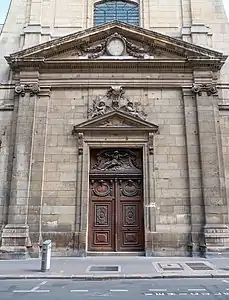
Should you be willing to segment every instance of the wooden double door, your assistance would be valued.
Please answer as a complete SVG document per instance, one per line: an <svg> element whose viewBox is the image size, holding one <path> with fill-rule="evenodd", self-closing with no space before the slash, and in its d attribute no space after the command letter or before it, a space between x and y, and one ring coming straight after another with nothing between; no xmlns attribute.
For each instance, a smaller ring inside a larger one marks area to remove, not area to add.
<svg viewBox="0 0 229 300"><path fill-rule="evenodd" d="M90 197L89 230L88 241L89 247L88 251L105 252L125 252L144 251L144 222L142 182L142 177L124 178L112 177L114 178L90 178Z"/></svg>

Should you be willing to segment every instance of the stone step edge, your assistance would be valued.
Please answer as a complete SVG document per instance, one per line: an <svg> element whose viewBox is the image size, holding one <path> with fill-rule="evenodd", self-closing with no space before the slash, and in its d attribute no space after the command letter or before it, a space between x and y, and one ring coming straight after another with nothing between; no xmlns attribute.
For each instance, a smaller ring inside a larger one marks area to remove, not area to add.
<svg viewBox="0 0 229 300"><path fill-rule="evenodd" d="M176 279L183 278L217 278L229 278L229 273L225 273L221 274L186 274L188 275L182 274L159 274L153 275L145 274L137 275L139 274L127 275L73 275L52 275L48 274L38 275L0 275L0 280L5 280L26 279L69 279L89 281L104 280L110 280L131 279L155 279L172 278Z"/></svg>

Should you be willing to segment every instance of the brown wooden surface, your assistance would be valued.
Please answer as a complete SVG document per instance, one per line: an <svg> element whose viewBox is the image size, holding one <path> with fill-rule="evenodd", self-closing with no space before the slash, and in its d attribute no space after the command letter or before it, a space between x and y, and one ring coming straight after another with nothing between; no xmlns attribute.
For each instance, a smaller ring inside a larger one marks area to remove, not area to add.
<svg viewBox="0 0 229 300"><path fill-rule="evenodd" d="M100 252L111 251L117 252L126 251L140 251L144 250L144 237L143 214L143 205L142 182L142 178L123 178L121 179L116 176L115 177L108 179L95 178L90 180L90 203L89 226L89 251L96 251Z"/></svg>

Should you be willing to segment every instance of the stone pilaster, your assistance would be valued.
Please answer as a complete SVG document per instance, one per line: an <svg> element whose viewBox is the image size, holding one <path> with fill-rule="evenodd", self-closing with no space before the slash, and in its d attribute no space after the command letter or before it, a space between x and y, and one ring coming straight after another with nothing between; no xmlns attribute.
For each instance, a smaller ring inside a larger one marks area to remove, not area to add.
<svg viewBox="0 0 229 300"><path fill-rule="evenodd" d="M38 44L41 42L42 26L42 5L43 1L30 0L29 2L31 3L27 4L26 21L26 25L23 29L24 33L24 49Z"/></svg>
<svg viewBox="0 0 229 300"><path fill-rule="evenodd" d="M30 84L23 84L15 86L15 93L18 100L18 107L15 142L13 160L13 166L11 183L10 200L8 212L8 224L4 227L2 235L2 244L0 250L0 256L8 258L26 257L27 251L27 246L29 242L29 235L27 221L28 204L31 174L31 154L33 142L34 120L36 112L36 108L37 94L40 90L37 83L34 82Z"/></svg>
<svg viewBox="0 0 229 300"><path fill-rule="evenodd" d="M74 251L77 256L85 256L86 254L86 239L85 241L86 235L86 230L84 227L88 224L84 224L82 216L83 216L83 210L85 205L82 191L83 187L84 178L83 177L83 161L85 157L86 154L86 156L89 154L84 153L84 134L80 132L74 132L74 129L72 133L72 134L77 136L76 145L76 146L78 150L77 167L77 177L76 196L76 200L75 221L74 246Z"/></svg>
<svg viewBox="0 0 229 300"><path fill-rule="evenodd" d="M190 88L183 88L182 90L184 107L186 138L188 172L189 188L190 210L191 231L190 238L189 251L192 256L199 256L201 253L202 247L204 244L204 234L203 232L205 219L204 218L204 205L202 197L201 171L200 158L200 153L198 133L197 114L196 104L195 97L192 92Z"/></svg>
<svg viewBox="0 0 229 300"><path fill-rule="evenodd" d="M29 250L31 256L38 256L39 252L39 246L41 246L43 240L42 237L42 210L44 195L43 189L45 173L45 165L47 137L48 123L48 115L50 104L50 92L51 88L47 86L48 87L42 87L37 98L36 107L36 112L34 120L33 133L33 143L31 151L32 155L31 172L30 186L28 198L29 199L28 203L27 222L29 228L31 243Z"/></svg>
<svg viewBox="0 0 229 300"><path fill-rule="evenodd" d="M209 78L206 78L207 84L200 83L204 80L204 74L196 74L195 76L195 83L193 86L192 90L196 97L198 123L200 150L201 156L202 179L203 195L205 214L205 226L204 230L205 234L206 254L227 252L229 249L229 232L227 224L227 208L224 185L224 178L222 170L222 157L219 130L218 103L218 98L216 86L210 82Z"/></svg>
<svg viewBox="0 0 229 300"><path fill-rule="evenodd" d="M145 161L142 162L149 166L148 167L146 176L147 180L148 192L148 200L147 202L145 211L146 211L144 218L145 218L145 228L146 232L145 237L145 255L148 256L152 256L154 251L155 246L154 241L156 233L156 204L157 206L156 199L156 181L155 183L156 177L155 171L154 154L154 135L153 133L149 133L148 150L144 155ZM148 158L146 161L146 157Z"/></svg>

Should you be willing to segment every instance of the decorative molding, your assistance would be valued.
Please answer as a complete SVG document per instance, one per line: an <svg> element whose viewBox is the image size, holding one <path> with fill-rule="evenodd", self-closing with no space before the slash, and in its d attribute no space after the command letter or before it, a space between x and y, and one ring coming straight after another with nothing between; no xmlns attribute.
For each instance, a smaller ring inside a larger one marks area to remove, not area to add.
<svg viewBox="0 0 229 300"><path fill-rule="evenodd" d="M120 186L121 194L125 195L123 196L132 197L137 196L141 191L141 182L139 179L137 182L133 182L135 181L128 179L130 180L124 180L126 181L120 180Z"/></svg>
<svg viewBox="0 0 229 300"><path fill-rule="evenodd" d="M83 155L83 149L84 137L83 133L78 133L78 155Z"/></svg>
<svg viewBox="0 0 229 300"><path fill-rule="evenodd" d="M212 84L193 84L192 87L192 92L199 95L200 96L202 96L203 92L204 92L209 96L213 95L218 93L216 85Z"/></svg>
<svg viewBox="0 0 229 300"><path fill-rule="evenodd" d="M126 97L124 96L125 92L122 86L113 86L109 87L107 92L105 96L101 98L102 97L97 97L93 101L92 105L88 110L88 118L90 119L104 115L114 110L116 110L121 111L140 119L145 119L147 115L144 111L140 109L141 104L136 102L133 102Z"/></svg>
<svg viewBox="0 0 229 300"><path fill-rule="evenodd" d="M139 46L129 41L128 40L128 39L121 35L116 32L109 37L104 40L105 41L97 45L82 49L82 53L83 53L87 54L89 59L96 59L102 56L102 55L115 56L123 56L128 55L132 56L136 58L143 59L147 56L147 58L152 55L152 51L151 47L147 45L147 49Z"/></svg>
<svg viewBox="0 0 229 300"><path fill-rule="evenodd" d="M103 150L98 153L96 157L97 161L91 169L91 173L111 172L116 172L118 171L124 173L141 173L141 167L139 159L133 151L126 149L122 149L118 150L111 149L107 150Z"/></svg>
<svg viewBox="0 0 229 300"><path fill-rule="evenodd" d="M10 111L14 110L14 104L12 100L8 100L10 101L0 101L0 111Z"/></svg>
<svg viewBox="0 0 229 300"><path fill-rule="evenodd" d="M35 83L31 83L33 84L16 85L15 88L15 92L17 95L21 95L23 98L27 92L28 94L29 92L30 96L33 96L39 93L40 92L40 88L39 84Z"/></svg>
<svg viewBox="0 0 229 300"><path fill-rule="evenodd" d="M149 153L150 155L154 155L154 134L150 133L149 133L149 140L148 145Z"/></svg>

